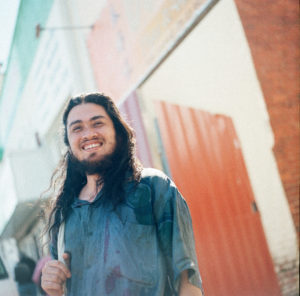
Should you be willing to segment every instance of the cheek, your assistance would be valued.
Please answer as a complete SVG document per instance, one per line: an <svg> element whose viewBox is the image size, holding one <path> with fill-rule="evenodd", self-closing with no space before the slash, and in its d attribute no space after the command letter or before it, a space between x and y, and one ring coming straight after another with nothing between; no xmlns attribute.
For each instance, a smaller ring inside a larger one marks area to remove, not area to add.
<svg viewBox="0 0 300 296"><path fill-rule="evenodd" d="M77 137L73 136L69 136L68 138L69 146L72 150L73 148L77 149L76 148L78 141Z"/></svg>
<svg viewBox="0 0 300 296"><path fill-rule="evenodd" d="M114 134L111 138L111 142L114 146L115 148L117 145L117 140L118 142L116 135Z"/></svg>

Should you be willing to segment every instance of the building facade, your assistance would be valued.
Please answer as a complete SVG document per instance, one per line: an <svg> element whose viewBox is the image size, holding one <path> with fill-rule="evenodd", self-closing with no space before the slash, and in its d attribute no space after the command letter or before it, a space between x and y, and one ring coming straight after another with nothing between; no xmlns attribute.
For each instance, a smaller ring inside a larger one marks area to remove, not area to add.
<svg viewBox="0 0 300 296"><path fill-rule="evenodd" d="M9 78L5 78L1 98L0 113L15 109L11 126L4 125L6 138L0 174L0 187L11 181L9 192L15 201L10 204L12 214L16 212L22 201L38 200L37 191L44 187L63 149L57 133L60 125L59 118L67 98L77 93L97 90L113 97L136 131L139 157L145 166L160 168L173 178L190 206L195 232L197 254L206 292L210 295L221 295L224 291L231 295L298 295L298 259L299 217L298 206L299 158L297 98L300 90L295 82L298 72L297 62L298 26L294 4L284 5L239 0L199 1L162 0L158 1L121 1L117 0L97 1L70 0L65 2L49 1L44 17L33 22L42 26L35 51L16 97L18 101L10 102L10 109L5 107L12 89ZM41 227L28 217L36 216L33 211L23 217L28 222L23 232L16 233L12 226L15 222L14 215L5 219L10 221L3 229L3 235L17 237L21 249L31 252L35 234ZM27 185L27 191L21 190L30 180L20 178L26 172L40 184L34 189ZM29 2L21 1L19 21L24 11ZM45 170L44 176L36 176L35 171ZM16 71L13 62L9 69Z"/></svg>

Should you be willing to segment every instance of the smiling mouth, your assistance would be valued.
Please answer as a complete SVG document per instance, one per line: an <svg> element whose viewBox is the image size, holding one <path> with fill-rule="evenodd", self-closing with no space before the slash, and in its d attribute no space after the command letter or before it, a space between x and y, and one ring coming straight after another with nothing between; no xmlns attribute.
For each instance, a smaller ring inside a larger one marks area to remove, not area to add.
<svg viewBox="0 0 300 296"><path fill-rule="evenodd" d="M82 147L82 149L86 151L93 150L94 150L102 146L103 144L102 142L100 143L87 144Z"/></svg>

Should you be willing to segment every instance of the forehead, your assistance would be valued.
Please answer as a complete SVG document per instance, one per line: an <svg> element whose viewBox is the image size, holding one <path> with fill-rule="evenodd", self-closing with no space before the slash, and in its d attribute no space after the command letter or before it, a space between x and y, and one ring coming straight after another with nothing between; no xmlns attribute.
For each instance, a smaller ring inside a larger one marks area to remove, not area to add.
<svg viewBox="0 0 300 296"><path fill-rule="evenodd" d="M95 116L103 116L107 118L109 118L108 114L102 106L92 103L84 103L73 107L69 113L67 120L67 125L68 125L74 121L78 121L79 120L85 122L83 121L88 121Z"/></svg>

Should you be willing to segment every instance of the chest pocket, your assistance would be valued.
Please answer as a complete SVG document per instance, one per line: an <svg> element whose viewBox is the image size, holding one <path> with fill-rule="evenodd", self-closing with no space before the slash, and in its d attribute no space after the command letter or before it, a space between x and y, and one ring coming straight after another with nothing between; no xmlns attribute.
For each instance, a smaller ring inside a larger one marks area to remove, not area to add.
<svg viewBox="0 0 300 296"><path fill-rule="evenodd" d="M156 229L154 225L146 225L138 224L127 222L124 226L124 231L122 235L124 243L124 248L123 250L124 260L121 261L125 271L125 278L127 274L129 280L133 280L140 284L145 285L153 285L155 282L155 277L157 273L156 269L157 267L157 250Z"/></svg>
<svg viewBox="0 0 300 296"><path fill-rule="evenodd" d="M156 232L156 227L153 218L151 199L151 193L149 187L140 183L133 194L128 195L126 203L127 203L118 214L119 225L117 233L115 233L115 256L111 258L114 263L109 269L113 270L117 269L113 265L118 266L119 276L127 279L139 285L148 286L152 286L156 283L158 252L158 242Z"/></svg>

